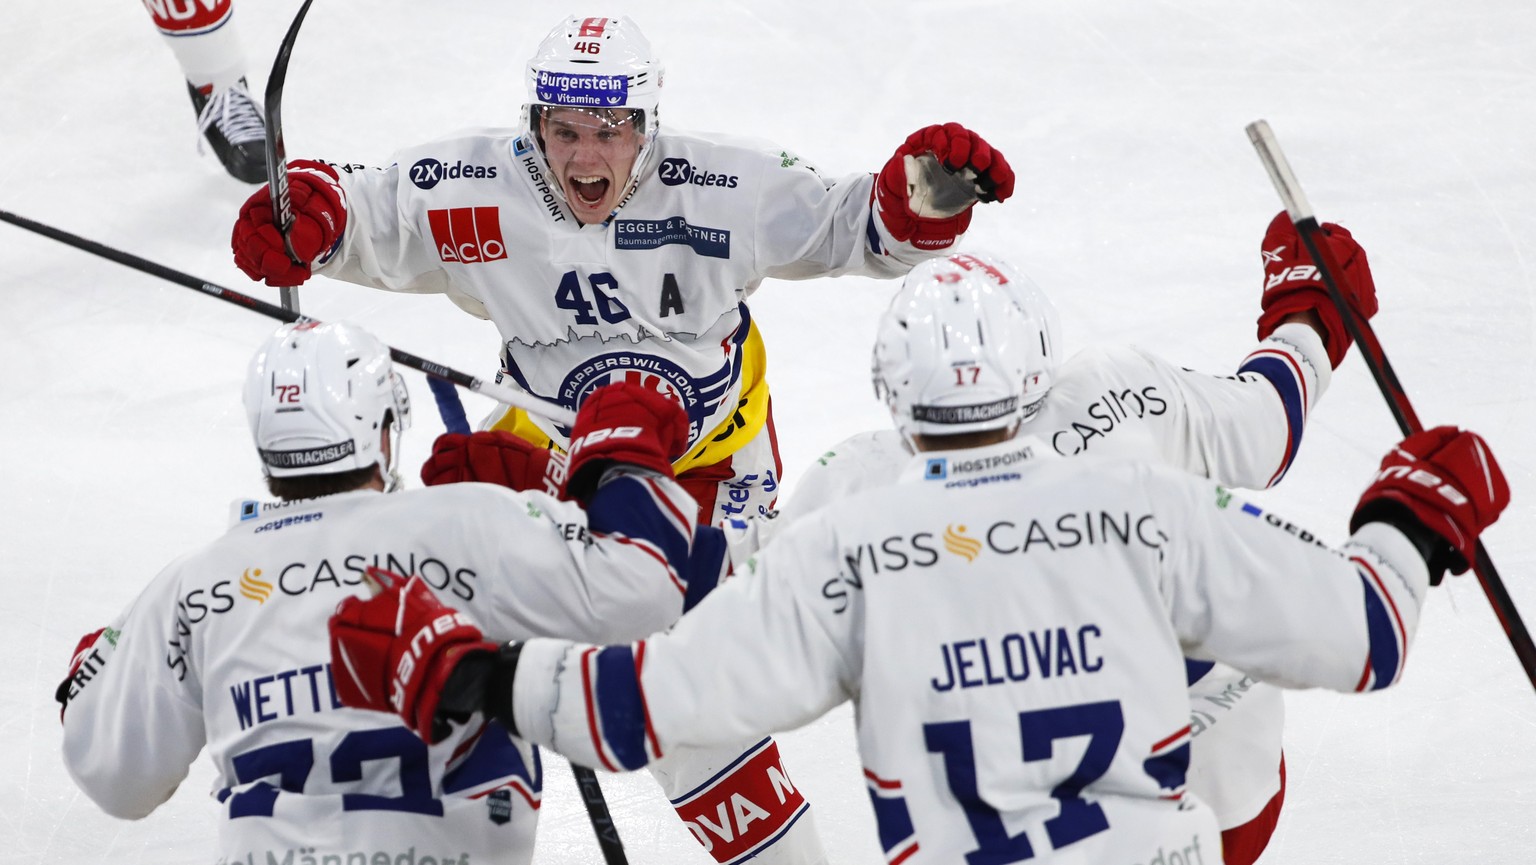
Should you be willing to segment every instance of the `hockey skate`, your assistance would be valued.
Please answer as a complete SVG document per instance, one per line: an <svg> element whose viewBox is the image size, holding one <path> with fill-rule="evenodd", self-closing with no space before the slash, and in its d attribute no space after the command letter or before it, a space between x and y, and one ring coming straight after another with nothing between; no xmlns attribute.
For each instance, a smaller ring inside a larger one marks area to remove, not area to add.
<svg viewBox="0 0 1536 865"><path fill-rule="evenodd" d="M210 84L200 88L188 82L188 90L198 117L199 153L203 152L203 139L211 146L230 175L246 183L260 183L266 180L266 135L262 114L247 88L245 79L241 78L235 86L215 92Z"/></svg>

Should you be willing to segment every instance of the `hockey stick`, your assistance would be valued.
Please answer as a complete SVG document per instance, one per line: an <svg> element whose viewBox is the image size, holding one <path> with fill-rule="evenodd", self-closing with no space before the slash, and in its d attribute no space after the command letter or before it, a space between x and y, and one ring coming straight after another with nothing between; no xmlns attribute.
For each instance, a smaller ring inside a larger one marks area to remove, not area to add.
<svg viewBox="0 0 1536 865"><path fill-rule="evenodd" d="M575 778L606 865L627 865L627 858L616 827L613 821L594 770L571 763L570 767Z"/></svg>
<svg viewBox="0 0 1536 865"><path fill-rule="evenodd" d="M267 141L267 164L274 219L289 259L297 265L302 265L294 251L289 233L294 221L286 165L286 155L281 123L281 103L289 59L301 25L312 1L304 0L278 50L265 92L265 114ZM607 865L627 865L627 859L594 770L571 764L592 826ZM464 375L465 381L437 372L429 372L428 382L448 431L468 433L469 429L462 405L453 389L441 383L443 378L485 395L489 387ZM562 407L537 399L533 405L521 399L522 393L497 387L506 394L492 397L501 401L542 415L570 428L575 417ZM298 314L296 288L284 287L279 289L282 309ZM391 348L395 361L411 366L398 355L404 353ZM191 287L206 291L205 284Z"/></svg>
<svg viewBox="0 0 1536 865"><path fill-rule="evenodd" d="M274 223L283 240L285 250L290 260L296 265L304 265L295 253L289 233L294 223L286 163L286 154L281 122L281 104L289 60L301 25L313 0L305 0L280 44L266 85L264 114L267 142L266 159ZM281 287L280 298L283 309L296 313L299 309L296 287Z"/></svg>
<svg viewBox="0 0 1536 865"><path fill-rule="evenodd" d="M527 394L478 379L456 370L391 347L391 357L396 362L426 374L449 432L469 432L462 405L453 389L442 384L444 380L493 399L545 417L567 427L574 423L574 414L563 407ZM309 319L296 311L268 303L131 254L0 209L0 220L115 262L285 322ZM597 779L592 769L571 764L593 830L607 865L628 865L621 841Z"/></svg>
<svg viewBox="0 0 1536 865"><path fill-rule="evenodd" d="M1424 429L1368 321L1353 314L1335 277L1340 271L1327 246L1321 242L1322 229L1267 121L1260 120L1247 125L1246 130L1310 256L1317 265L1328 294L1361 352L1403 435L1410 435ZM1521 665L1532 684L1536 688L1536 647L1484 546L1478 541L1473 569Z"/></svg>
<svg viewBox="0 0 1536 865"><path fill-rule="evenodd" d="M570 767L576 782L591 825L607 865L628 865L620 837L594 770L571 763ZM448 432L468 434L470 430L462 405L455 389L443 379L428 375L428 383L434 395L440 415Z"/></svg>
<svg viewBox="0 0 1536 865"><path fill-rule="evenodd" d="M0 220L112 261L285 322L293 322L300 319L313 320L292 310L260 300L100 243L37 222L0 209ZM574 414L564 407L523 392L479 379L459 371L391 347L391 356L395 362L429 375L448 380L459 386L492 399L540 415L566 427L574 424Z"/></svg>

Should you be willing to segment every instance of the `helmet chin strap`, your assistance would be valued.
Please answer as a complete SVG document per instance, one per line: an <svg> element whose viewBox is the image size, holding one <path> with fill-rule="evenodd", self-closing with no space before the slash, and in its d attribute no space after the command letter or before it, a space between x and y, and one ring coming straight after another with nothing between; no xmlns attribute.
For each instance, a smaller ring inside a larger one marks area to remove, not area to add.
<svg viewBox="0 0 1536 865"><path fill-rule="evenodd" d="M623 194L618 198L614 208L600 224L605 227L609 225L636 190L655 153L654 139L643 142L632 166Z"/></svg>
<svg viewBox="0 0 1536 865"><path fill-rule="evenodd" d="M383 492L388 493L397 492L403 488L403 481L397 467L400 441L402 437L402 423L392 419L385 427L382 433L380 458L376 463L383 486Z"/></svg>

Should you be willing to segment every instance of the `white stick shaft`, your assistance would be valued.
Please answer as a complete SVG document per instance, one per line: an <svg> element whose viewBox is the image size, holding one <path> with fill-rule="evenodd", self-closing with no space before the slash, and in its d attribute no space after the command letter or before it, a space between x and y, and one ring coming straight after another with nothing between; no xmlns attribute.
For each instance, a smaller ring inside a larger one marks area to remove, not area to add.
<svg viewBox="0 0 1536 865"><path fill-rule="evenodd" d="M1313 211L1267 121L1258 120L1244 127L1270 177L1293 223L1297 223L1314 217Z"/></svg>
<svg viewBox="0 0 1536 865"><path fill-rule="evenodd" d="M484 396L546 418L568 428L574 424L575 414L562 406L517 390L496 384L477 380L471 390Z"/></svg>

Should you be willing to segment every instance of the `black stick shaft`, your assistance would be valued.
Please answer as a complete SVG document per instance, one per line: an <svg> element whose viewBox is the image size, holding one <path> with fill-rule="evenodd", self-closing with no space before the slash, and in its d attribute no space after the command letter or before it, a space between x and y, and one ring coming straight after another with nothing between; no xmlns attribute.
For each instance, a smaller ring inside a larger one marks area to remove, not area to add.
<svg viewBox="0 0 1536 865"><path fill-rule="evenodd" d="M1348 304L1336 277L1341 271L1323 239L1323 232L1272 131L1263 120L1248 125L1247 132L1269 173L1304 246L1317 266L1330 298L1340 314L1390 408L1402 434L1406 436L1421 431L1423 427L1368 320L1356 315ZM1536 689L1536 646L1485 547L1478 540L1472 567L1529 681Z"/></svg>
<svg viewBox="0 0 1536 865"><path fill-rule="evenodd" d="M571 764L571 769L576 781L606 865L627 865L627 858L620 838L595 773L592 769Z"/></svg>
<svg viewBox="0 0 1536 865"><path fill-rule="evenodd" d="M306 317L293 310L269 303L101 243L53 227L0 209L0 220L98 256L285 322L292 322ZM396 348L390 347L391 358L399 364L452 382L467 389L545 416L568 426L574 421L571 412L563 407L508 388L490 384L460 371Z"/></svg>
<svg viewBox="0 0 1536 865"><path fill-rule="evenodd" d="M293 264L302 265L293 247L290 233L294 221L286 163L286 152L281 119L281 105L289 60L301 26L312 0L305 0L295 17L279 46L268 80L265 95L264 117L267 140L266 161L275 226L282 237L286 253ZM293 287L284 287L279 290L283 308L298 313L297 289Z"/></svg>

